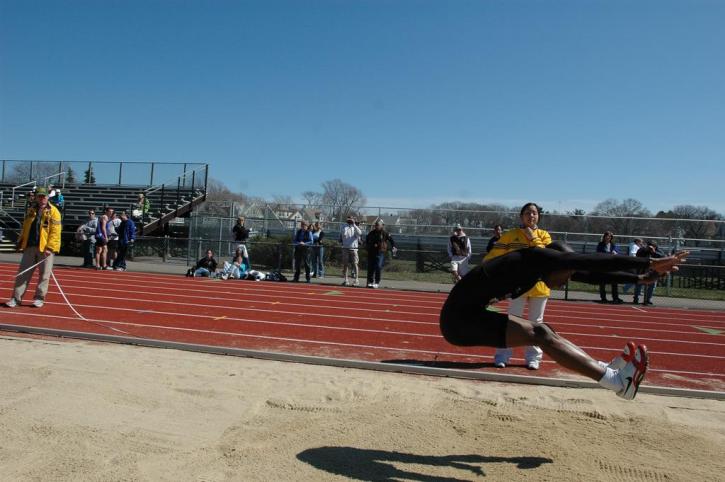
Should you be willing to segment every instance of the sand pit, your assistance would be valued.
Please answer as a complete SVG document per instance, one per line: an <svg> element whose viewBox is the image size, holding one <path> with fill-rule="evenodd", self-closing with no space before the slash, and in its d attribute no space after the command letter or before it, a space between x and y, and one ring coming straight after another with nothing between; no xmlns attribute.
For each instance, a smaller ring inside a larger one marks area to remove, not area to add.
<svg viewBox="0 0 725 482"><path fill-rule="evenodd" d="M624 402L605 390L567 389L468 381L266 361L167 350L63 340L0 337L0 480L196 481L397 480L442 481L465 480L646 480L722 480L725 468L725 402L641 395L633 402Z"/></svg>

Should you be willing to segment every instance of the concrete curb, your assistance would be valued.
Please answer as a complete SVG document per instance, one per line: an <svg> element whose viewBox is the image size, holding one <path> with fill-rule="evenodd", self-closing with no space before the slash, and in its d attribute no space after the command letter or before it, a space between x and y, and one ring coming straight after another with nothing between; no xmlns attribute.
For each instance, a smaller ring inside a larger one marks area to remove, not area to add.
<svg viewBox="0 0 725 482"><path fill-rule="evenodd" d="M147 347L171 349L194 352L316 365L372 370L390 372L508 383L514 383L573 388L602 388L593 381L541 377L440 368L391 363L371 362L271 352L175 342L161 340L98 334L82 332L41 328L9 324L0 324L0 331L13 332L133 345ZM725 392L685 389L643 385L638 392L658 395L720 400L725 400Z"/></svg>

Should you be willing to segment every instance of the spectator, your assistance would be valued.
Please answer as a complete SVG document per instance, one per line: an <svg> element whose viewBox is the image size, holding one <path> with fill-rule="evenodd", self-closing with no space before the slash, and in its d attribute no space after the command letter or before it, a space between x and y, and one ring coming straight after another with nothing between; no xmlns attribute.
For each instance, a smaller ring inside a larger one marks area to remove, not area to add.
<svg viewBox="0 0 725 482"><path fill-rule="evenodd" d="M249 261L245 254L246 252L243 245L238 247L232 257L231 262L225 262L222 274L222 279L227 279L231 277L233 279L241 279L246 276L246 274L250 268Z"/></svg>
<svg viewBox="0 0 725 482"><path fill-rule="evenodd" d="M118 243L117 250L118 253L113 263L113 269L117 271L126 271L127 267L126 262L126 257L129 247L133 245L136 235L136 226L133 220L129 218L127 213L125 210L121 212L120 219L120 223L118 229Z"/></svg>
<svg viewBox="0 0 725 482"><path fill-rule="evenodd" d="M108 247L107 251L108 265L105 269L112 269L113 266L118 255L118 249L119 229L121 221L117 213L116 214L112 208L109 216L110 220L107 225Z"/></svg>
<svg viewBox="0 0 725 482"><path fill-rule="evenodd" d="M107 207L103 215L99 218L95 235L96 241L96 270L103 270L108 268L108 238L109 240L108 226L112 225L113 209Z"/></svg>
<svg viewBox="0 0 725 482"><path fill-rule="evenodd" d="M638 251L643 245L643 240L637 238L632 241L628 247L628 255L634 257ZM634 284L628 283L623 286L623 293L628 293L630 289L634 286Z"/></svg>
<svg viewBox="0 0 725 482"><path fill-rule="evenodd" d="M249 229L245 227L245 218L241 216L237 218L236 224L233 226L232 230L234 237L235 242L239 245L240 244L245 245L249 237L250 231Z"/></svg>
<svg viewBox="0 0 725 482"><path fill-rule="evenodd" d="M502 234L503 230L502 226L498 224L494 226L493 231L493 236L489 239L486 250L486 253L489 253L493 248L495 244L500 238Z"/></svg>
<svg viewBox="0 0 725 482"><path fill-rule="evenodd" d="M491 250L485 257L485 261L492 259L510 252L529 247L545 247L552 242L550 234L546 231L538 227L542 210L536 203L527 203L520 210L521 227L507 231L502 234ZM524 294L513 299L509 303L508 314L523 318L524 310L528 303L528 320L535 324L542 323L547 300L551 292L548 286L540 281ZM539 369L543 356L542 350L537 346L525 346L525 362L528 369L535 370ZM512 348L497 348L494 357L494 363L497 368L505 368L512 354Z"/></svg>
<svg viewBox="0 0 725 482"><path fill-rule="evenodd" d="M469 269L468 263L472 254L472 250L470 240L465 234L460 224L456 225L452 236L450 236L447 249L451 265L451 271L453 278L453 282L457 283L462 277L466 275Z"/></svg>
<svg viewBox="0 0 725 482"><path fill-rule="evenodd" d="M666 256L661 252L656 244L652 240L638 250L636 255L637 257L656 258L662 258ZM657 282L655 282L644 287L645 291L643 305L653 305L652 298ZM636 284L634 294L633 303L638 305L640 296L642 292L642 284Z"/></svg>
<svg viewBox="0 0 725 482"><path fill-rule="evenodd" d="M311 278L309 256L309 249L313 244L313 237L308 228L308 223L303 220L300 223L300 227L297 231L293 239L294 251L294 271L293 282L299 282L300 272L302 265L304 265L306 281L308 284Z"/></svg>
<svg viewBox="0 0 725 482"><path fill-rule="evenodd" d="M49 196L48 200L52 204L58 208L59 212L62 212L64 205L64 198L62 194L60 189L54 189Z"/></svg>
<svg viewBox="0 0 725 482"><path fill-rule="evenodd" d="M132 220L139 223L143 225L148 218L148 214L150 210L150 201L146 198L144 193L139 193L136 202L132 206L131 210L131 214Z"/></svg>
<svg viewBox="0 0 725 482"><path fill-rule="evenodd" d="M94 268L95 249L96 239L95 235L98 225L98 220L95 214L95 210L92 209L88 211L88 221L79 227L79 232L81 233L81 237L83 249L84 261L82 267L87 268Z"/></svg>
<svg viewBox="0 0 725 482"><path fill-rule="evenodd" d="M54 257L60 249L62 227L60 214L57 208L48 203L47 189L41 187L36 190L36 204L27 210L23 223L21 233L17 243L17 249L23 253L18 271L19 275L15 279L15 283L13 295L5 304L8 308L13 308L19 305L35 270L34 265L40 262L39 266L39 277L34 296L33 306L39 309L43 306L52 272Z"/></svg>
<svg viewBox="0 0 725 482"><path fill-rule="evenodd" d="M210 248L206 253L206 256L197 262L194 268L193 277L211 277L215 274L218 263L214 257L213 252Z"/></svg>
<svg viewBox="0 0 725 482"><path fill-rule="evenodd" d="M312 277L320 278L324 278L324 247L322 243L325 234L319 221L317 221L311 226L311 231L313 239L313 245L311 249L311 263Z"/></svg>
<svg viewBox="0 0 725 482"><path fill-rule="evenodd" d="M362 233L360 227L356 225L355 220L352 216L347 216L346 225L342 228L339 239L342 245L342 260L343 270L342 274L344 279L342 286L358 286L358 268L359 258L358 249L360 240ZM350 272L352 279L352 283L349 283L348 272Z"/></svg>
<svg viewBox="0 0 725 482"><path fill-rule="evenodd" d="M614 241L613 234L610 230L603 233L601 241L597 245L596 251L600 253L604 253L612 255L618 255L619 251ZM620 304L624 302L619 298L618 289L618 283L611 283L612 298L612 302L616 304ZM599 286L600 299L603 304L608 302L606 295L606 284L602 282Z"/></svg>
<svg viewBox="0 0 725 482"><path fill-rule="evenodd" d="M634 257L639 249L644 246L644 244L642 240L643 239L637 238L633 240L633 242L629 245L628 250L628 255Z"/></svg>
<svg viewBox="0 0 725 482"><path fill-rule="evenodd" d="M367 265L367 288L378 288L381 278L382 269L384 265L385 255L390 246L394 256L397 252L394 240L390 234L384 230L384 222L379 219L374 222L374 228L366 235Z"/></svg>

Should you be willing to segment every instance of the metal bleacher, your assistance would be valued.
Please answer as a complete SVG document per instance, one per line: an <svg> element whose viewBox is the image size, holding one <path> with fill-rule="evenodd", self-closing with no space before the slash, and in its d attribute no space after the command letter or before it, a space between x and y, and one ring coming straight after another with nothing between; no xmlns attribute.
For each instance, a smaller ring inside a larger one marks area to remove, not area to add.
<svg viewBox="0 0 725 482"><path fill-rule="evenodd" d="M132 184L59 183L55 187L61 187L64 199L63 214L64 231L72 231L87 220L89 209L94 209L99 215L105 207L112 207L116 212L127 210L130 214L138 198L139 193L143 193L150 202L150 210L139 227L144 236L152 236L162 231L167 223L178 217L187 216L195 207L206 200L206 187L207 165L191 172L184 172L176 178L155 186ZM20 189L16 182L0 182L0 226L6 244L15 240L27 208L27 195L35 185L40 186L46 184L42 179L24 183Z"/></svg>

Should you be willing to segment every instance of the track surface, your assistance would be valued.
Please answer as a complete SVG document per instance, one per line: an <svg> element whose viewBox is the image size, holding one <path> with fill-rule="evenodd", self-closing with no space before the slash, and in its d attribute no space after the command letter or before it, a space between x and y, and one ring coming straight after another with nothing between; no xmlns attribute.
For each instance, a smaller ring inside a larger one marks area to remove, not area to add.
<svg viewBox="0 0 725 482"><path fill-rule="evenodd" d="M31 282L23 306L16 309L0 308L0 323L162 340L352 360L413 364L438 367L502 372L492 367L492 349L454 347L445 342L438 329L438 315L446 294L336 287L328 285L196 279L170 275L104 271L56 267L55 274L70 302L87 321L78 318L65 302L52 280L45 307L37 310L29 306L35 285ZM652 356L646 384L666 387L725 391L725 312L586 303L549 300L545 319L561 334L598 359L608 360L620 352L628 338L647 345ZM523 367L523 349L517 349L507 373L562 378L580 378L546 358L539 372L530 372ZM9 299L17 265L0 263L0 285ZM496 308L505 312L507 303L499 303Z"/></svg>

